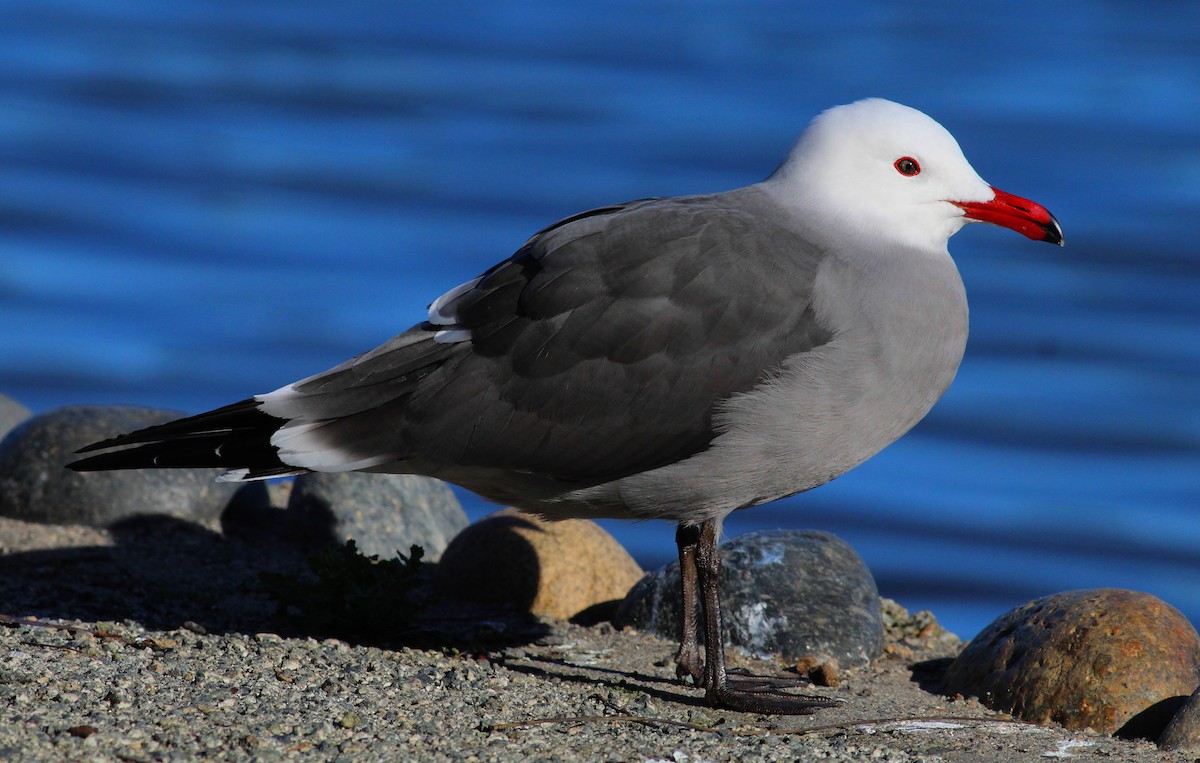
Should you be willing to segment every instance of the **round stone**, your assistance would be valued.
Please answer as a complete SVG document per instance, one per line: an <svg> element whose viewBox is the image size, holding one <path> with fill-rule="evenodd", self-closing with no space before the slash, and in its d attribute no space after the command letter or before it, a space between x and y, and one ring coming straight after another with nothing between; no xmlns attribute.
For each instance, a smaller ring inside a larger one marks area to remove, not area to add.
<svg viewBox="0 0 1200 763"><path fill-rule="evenodd" d="M452 490L440 480L413 475L402 475L346 472L342 473L312 473L297 477L291 491L285 515L289 529L313 543L342 542L352 539L363 554L389 560L399 553L407 555L414 544L422 547L425 560L437 561L452 538L468 525L468 519Z"/></svg>
<svg viewBox="0 0 1200 763"><path fill-rule="evenodd" d="M859 555L846 542L828 533L813 531L756 531L737 537L721 546L721 601L726 644L743 648L755 654L779 654L789 660L815 659L845 668L867 664L882 651L883 627L880 601L875 581ZM644 577L621 605L616 624L651 631L672 639L679 638L681 613L681 584L678 560Z"/></svg>
<svg viewBox="0 0 1200 763"><path fill-rule="evenodd" d="M1159 748L1170 751L1186 751L1193 754L1200 753L1200 688L1198 688L1184 703L1167 725L1158 740Z"/></svg>
<svg viewBox="0 0 1200 763"><path fill-rule="evenodd" d="M217 482L221 469L192 469L130 470L76 473L65 465L79 458L74 451L96 441L181 417L179 412L126 406L71 406L36 415L10 431L0 444L0 515L22 520L54 524L73 524L103 527L127 518L144 515L168 515L206 524L215 523L238 488L238 484Z"/></svg>
<svg viewBox="0 0 1200 763"><path fill-rule="evenodd" d="M0 393L0 439L19 424L31 417L31 411L16 401Z"/></svg>
<svg viewBox="0 0 1200 763"><path fill-rule="evenodd" d="M1069 729L1090 729L1123 736L1156 738L1173 714L1200 683L1200 637L1190 622L1171 606L1150 594L1118 589L1094 589L1060 593L1037 599L1010 611L986 627L949 666L943 687L947 694L975 695L987 706L1033 723L1057 723Z"/></svg>
<svg viewBox="0 0 1200 763"><path fill-rule="evenodd" d="M548 521L507 508L474 523L456 537L447 548L436 571L439 587L456 598L509 606L538 615L560 618L590 617L603 610L612 610L643 574L639 566L614 538L593 521L578 519Z"/></svg>

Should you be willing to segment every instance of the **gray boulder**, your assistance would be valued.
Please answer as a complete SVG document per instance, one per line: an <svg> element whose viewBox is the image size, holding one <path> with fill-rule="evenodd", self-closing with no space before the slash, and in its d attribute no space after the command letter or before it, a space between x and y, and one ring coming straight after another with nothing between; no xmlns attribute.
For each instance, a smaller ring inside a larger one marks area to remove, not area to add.
<svg viewBox="0 0 1200 763"><path fill-rule="evenodd" d="M734 538L722 546L721 592L726 643L759 654L778 653L790 661L813 657L835 660L842 668L867 664L882 651L883 629L880 601L874 579L858 554L843 540L822 531L757 531ZM678 639L680 624L680 574L677 560L643 578L628 595L617 616L616 624L651 631L672 639Z"/></svg>
<svg viewBox="0 0 1200 763"><path fill-rule="evenodd" d="M134 516L169 515L204 524L214 524L238 488L237 484L215 482L220 470L206 469L134 470L78 473L66 468L66 464L77 459L74 451L93 442L125 432L177 418L183 414L174 411L122 406L71 406L33 416L9 432L0 443L0 516L51 524L73 524L103 527Z"/></svg>
<svg viewBox="0 0 1200 763"><path fill-rule="evenodd" d="M399 552L407 555L413 544L423 547L426 560L436 561L454 536L468 525L468 519L454 493L441 481L421 476L348 472L304 474L296 478L285 513L288 529L313 544L354 540L362 554L391 559Z"/></svg>

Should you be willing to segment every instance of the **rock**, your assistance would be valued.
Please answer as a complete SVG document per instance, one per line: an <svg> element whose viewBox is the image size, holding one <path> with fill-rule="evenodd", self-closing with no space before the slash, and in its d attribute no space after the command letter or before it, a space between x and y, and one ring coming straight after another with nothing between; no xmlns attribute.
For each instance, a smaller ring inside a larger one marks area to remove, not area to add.
<svg viewBox="0 0 1200 763"><path fill-rule="evenodd" d="M1186 751L1194 754L1200 752L1200 688L1196 689L1172 718L1158 739L1158 744L1161 749L1169 751Z"/></svg>
<svg viewBox="0 0 1200 763"><path fill-rule="evenodd" d="M836 669L867 664L882 651L883 635L880 601L875 582L862 560L848 544L831 534L814 531L759 531L740 536L722 545L721 591L726 643L759 654L779 653L787 660L815 659ZM680 637L680 574L677 560L641 580L622 605L615 624L629 625L674 639Z"/></svg>
<svg viewBox="0 0 1200 763"><path fill-rule="evenodd" d="M962 643L958 637L944 628L930 611L924 610L911 613L894 600L884 597L880 599L884 629L884 654L892 658L914 662L928 662L927 658L937 659L933 655L956 655L961 651ZM945 668L944 664L938 672L939 679Z"/></svg>
<svg viewBox="0 0 1200 763"><path fill-rule="evenodd" d="M287 505L285 520L290 530L317 544L355 540L359 550L366 555L390 560L398 553L407 555L413 543L423 548L426 560L436 561L454 536L468 525L468 519L452 490L442 481L420 476L346 472L305 474L296 478Z"/></svg>
<svg viewBox="0 0 1200 763"><path fill-rule="evenodd" d="M16 401L0 393L0 438L4 437L7 433L32 415L30 410Z"/></svg>
<svg viewBox="0 0 1200 763"><path fill-rule="evenodd" d="M1200 637L1189 621L1171 606L1149 594L1117 589L1094 589L1061 593L1037 599L1010 611L985 628L950 665L943 684L946 693L978 696L984 705L1033 723L1057 723L1072 730L1088 728L1127 737L1157 737L1171 716L1200 683Z"/></svg>
<svg viewBox="0 0 1200 763"><path fill-rule="evenodd" d="M77 473L64 466L79 457L73 451L97 440L180 417L178 412L125 406L72 406L37 415L15 428L0 443L0 515L16 519L53 524L73 524L103 527L137 515L167 515L202 523L214 523L238 489L237 483L217 483L218 469L135 470Z"/></svg>
<svg viewBox="0 0 1200 763"><path fill-rule="evenodd" d="M799 659L793 667L796 672L807 677L815 686L835 687L841 685L841 675L836 662L832 661L826 661L819 657L812 656Z"/></svg>
<svg viewBox="0 0 1200 763"><path fill-rule="evenodd" d="M586 520L547 521L507 508L471 525L454 539L444 553L437 571L439 588L459 598L486 603L507 605L538 615L561 618L601 616L606 606L612 610L642 575L642 570L619 543L596 523Z"/></svg>

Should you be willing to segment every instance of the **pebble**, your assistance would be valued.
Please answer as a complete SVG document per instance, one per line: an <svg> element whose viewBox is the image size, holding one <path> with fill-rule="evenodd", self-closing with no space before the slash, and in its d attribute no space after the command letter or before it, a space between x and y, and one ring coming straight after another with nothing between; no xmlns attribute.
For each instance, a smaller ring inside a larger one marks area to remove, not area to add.
<svg viewBox="0 0 1200 763"><path fill-rule="evenodd" d="M407 556L413 544L421 546L427 561L437 561L452 538L468 525L468 519L453 491L441 481L421 476L361 473L312 473L297 477L291 491L284 517L289 530L316 546L353 539L362 554L388 559L394 558L398 552Z"/></svg>
<svg viewBox="0 0 1200 763"><path fill-rule="evenodd" d="M1188 620L1174 608L1150 594L1118 589L1095 589L1063 592L1034 600L1008 612L985 628L950 665L943 684L945 693L977 696L987 706L1033 723L1057 723L1069 729L1087 729L1129 737L1155 738L1184 701L1200 683L1200 637Z"/></svg>
<svg viewBox="0 0 1200 763"><path fill-rule="evenodd" d="M578 519L551 522L507 508L472 524L454 539L444 553L436 571L439 588L458 598L489 604L502 604L537 615L565 619L611 616L617 604L643 575L639 566L614 538L593 521Z"/></svg>
<svg viewBox="0 0 1200 763"><path fill-rule="evenodd" d="M125 432L180 417L180 412L125 406L71 406L33 416L11 431L0 443L0 516L36 522L106 527L126 518L143 515L168 515L204 524L214 524L238 489L238 484L215 482L219 469L132 470L79 473L67 469L65 465L78 458L74 451L93 442Z"/></svg>
<svg viewBox="0 0 1200 763"><path fill-rule="evenodd" d="M831 534L817 531L758 531L734 538L721 546L721 591L726 643L757 654L780 653L787 660L814 658L835 670L867 664L882 652L883 626L878 589L864 562L848 544ZM680 578L678 560L642 578L622 605L615 624L629 626L678 639L680 616Z"/></svg>
<svg viewBox="0 0 1200 763"><path fill-rule="evenodd" d="M0 393L0 439L19 424L32 416L31 411L18 402Z"/></svg>

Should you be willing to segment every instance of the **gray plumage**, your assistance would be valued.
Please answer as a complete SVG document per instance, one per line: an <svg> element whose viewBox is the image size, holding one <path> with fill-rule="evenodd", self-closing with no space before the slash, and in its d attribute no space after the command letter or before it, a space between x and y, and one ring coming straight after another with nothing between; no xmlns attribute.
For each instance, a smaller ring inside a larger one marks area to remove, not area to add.
<svg viewBox="0 0 1200 763"><path fill-rule="evenodd" d="M967 305L962 282L945 244L968 221L999 223L1033 238L1061 244L1061 230L1045 208L990 187L969 166L952 136L922 113L886 101L870 100L830 110L814 120L783 165L764 182L719 194L635 201L578 214L538 232L515 255L432 302L427 320L381 346L322 374L208 413L97 443L84 451L119 448L72 464L77 470L177 466L225 466L239 480L315 471L411 472L447 479L493 500L552 517L668 518L676 521L686 600L699 589L709 644L701 661L694 630L681 641L678 670L706 686L710 703L765 712L804 712L829 703L727 678L720 646L716 543L722 518L732 511L816 487L848 471L902 435L922 418L952 382L967 338Z"/></svg>
<svg viewBox="0 0 1200 763"><path fill-rule="evenodd" d="M433 338L442 327L424 323L350 363L297 384L265 409L280 416L303 411L308 419L334 419L311 438L336 448L345 462L388 456L372 468L395 469L398 463L462 483L500 501L526 504L526 497L496 484L497 470L514 472L523 494L533 482L538 495L572 514L623 513L609 498L596 512L565 497L568 493L663 467L705 452L718 434L716 418L721 403L762 383L788 359L828 343L835 330L814 315L812 294L819 258L802 236L773 222L778 205L758 188L724 194L637 202L574 218L537 234L511 259L487 272L476 285L441 307L472 340L441 345Z"/></svg>

